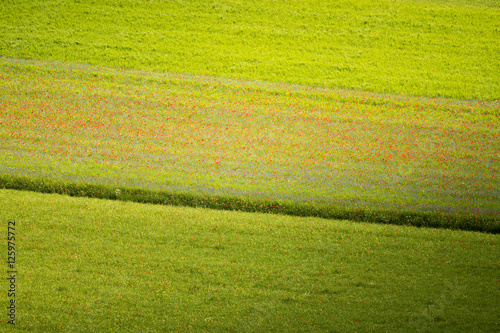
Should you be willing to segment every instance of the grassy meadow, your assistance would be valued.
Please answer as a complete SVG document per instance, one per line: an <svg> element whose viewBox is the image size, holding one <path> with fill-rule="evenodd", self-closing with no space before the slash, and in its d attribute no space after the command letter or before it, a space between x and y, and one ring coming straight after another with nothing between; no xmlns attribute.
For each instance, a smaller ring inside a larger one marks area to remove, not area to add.
<svg viewBox="0 0 500 333"><path fill-rule="evenodd" d="M498 247L500 224L500 5L494 0L263 1L219 1L215 2L146 0L74 1L14 1L1 4L0 21L0 225L16 220L17 290L17 326L7 324L8 316L0 316L1 328L38 332L263 332L457 332L498 332L500 253ZM2 278L0 302L7 304L8 281Z"/></svg>
<svg viewBox="0 0 500 333"><path fill-rule="evenodd" d="M496 100L500 95L500 55L498 37L500 5L497 0L443 1L367 0L345 1L275 1L263 0L241 1L171 1L149 0L75 1L13 1L3 4L0 14L0 55L13 58L44 59L158 71L208 75L389 93L488 100Z"/></svg>
<svg viewBox="0 0 500 333"><path fill-rule="evenodd" d="M17 331L37 332L383 332L494 332L498 327L500 306L498 236L483 233L403 226L389 226L342 221L183 207L152 205L0 189L0 206L10 208L0 210L1 220L16 220L18 264ZM5 290L7 283L3 278L0 287Z"/></svg>

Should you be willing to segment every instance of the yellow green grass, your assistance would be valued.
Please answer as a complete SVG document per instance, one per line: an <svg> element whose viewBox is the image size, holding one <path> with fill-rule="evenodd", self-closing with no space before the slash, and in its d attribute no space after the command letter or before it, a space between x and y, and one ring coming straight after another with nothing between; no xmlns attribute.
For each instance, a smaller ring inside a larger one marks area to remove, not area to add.
<svg viewBox="0 0 500 333"><path fill-rule="evenodd" d="M345 1L272 1L268 0L186 1L130 0L100 1L12 1L4 3L0 15L0 55L15 58L55 60L167 72L176 72L291 83L423 96L440 96L466 99L491 100L500 99L499 2L494 0L441 1L367 0Z"/></svg>

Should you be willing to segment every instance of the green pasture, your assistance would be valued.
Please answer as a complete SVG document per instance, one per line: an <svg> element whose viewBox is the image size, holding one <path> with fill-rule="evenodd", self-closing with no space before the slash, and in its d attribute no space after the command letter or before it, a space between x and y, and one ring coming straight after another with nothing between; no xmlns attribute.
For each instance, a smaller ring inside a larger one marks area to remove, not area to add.
<svg viewBox="0 0 500 333"><path fill-rule="evenodd" d="M311 1L173 1L148 0L76 1L10 1L3 3L0 15L0 55L15 58L58 60L116 67L219 76L379 92L485 100L494 100L500 97L499 1L484 1L405 1L401 0Z"/></svg>
<svg viewBox="0 0 500 333"><path fill-rule="evenodd" d="M0 189L0 208L0 221L16 221L17 271L17 325L10 331L51 332L314 332L493 332L498 328L500 300L498 285L499 265L498 235L462 231L355 223L343 221L143 204ZM6 302L6 293L2 292L0 298L2 305ZM2 291L7 288L6 279L2 279ZM6 251L2 251L0 257L5 262ZM7 317L1 316L3 328Z"/></svg>

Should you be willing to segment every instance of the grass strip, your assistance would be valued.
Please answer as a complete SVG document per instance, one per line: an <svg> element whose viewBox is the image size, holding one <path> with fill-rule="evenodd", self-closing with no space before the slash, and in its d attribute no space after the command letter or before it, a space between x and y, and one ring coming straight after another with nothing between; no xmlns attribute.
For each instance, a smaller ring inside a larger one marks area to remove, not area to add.
<svg viewBox="0 0 500 333"><path fill-rule="evenodd" d="M31 191L43 193L54 193L72 196L127 201L142 203L206 208L247 212L255 212L306 217L316 217L328 219L338 219L362 222L390 224L395 225L409 225L419 227L428 227L475 231L497 234L500 232L500 219L492 217L483 217L471 215L455 215L436 212L423 212L379 210L373 209L360 209L349 207L344 208L330 205L317 205L305 202L296 202L280 200L259 199L219 195L203 195L191 193L179 193L149 189L111 186L36 178L0 174L0 188Z"/></svg>

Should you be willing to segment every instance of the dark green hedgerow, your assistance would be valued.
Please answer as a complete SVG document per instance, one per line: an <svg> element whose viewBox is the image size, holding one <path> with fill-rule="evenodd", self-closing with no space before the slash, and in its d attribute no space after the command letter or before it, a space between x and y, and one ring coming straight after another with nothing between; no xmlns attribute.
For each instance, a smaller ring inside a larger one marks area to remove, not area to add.
<svg viewBox="0 0 500 333"><path fill-rule="evenodd" d="M72 196L128 201L153 204L197 207L214 209L289 215L306 217L307 216L329 219L342 219L362 222L392 224L397 225L410 225L418 227L424 227L443 228L484 232L496 234L500 233L500 219L468 215L448 215L443 213L372 210L354 209L315 205L307 203L262 200L225 196L211 196L187 193L176 193L154 190L101 185L40 179L8 175L0 175L0 188L31 191L46 193L55 193Z"/></svg>

